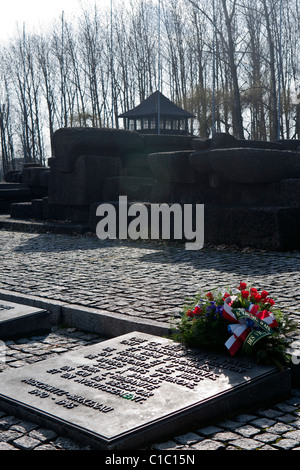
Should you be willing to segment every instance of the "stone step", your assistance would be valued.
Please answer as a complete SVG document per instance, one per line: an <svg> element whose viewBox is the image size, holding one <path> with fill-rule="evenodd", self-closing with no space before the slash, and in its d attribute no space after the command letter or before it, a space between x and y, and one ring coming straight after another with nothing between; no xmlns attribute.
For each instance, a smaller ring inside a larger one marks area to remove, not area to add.
<svg viewBox="0 0 300 470"><path fill-rule="evenodd" d="M89 226L82 224L76 224L64 221L65 222L43 221L39 221L16 219L11 219L9 215L0 215L0 229L14 230L24 232L44 233L49 232L51 233L72 235L77 234L83 234L89 231Z"/></svg>
<svg viewBox="0 0 300 470"><path fill-rule="evenodd" d="M0 200L3 199L14 199L23 198L24 196L29 197L32 195L28 186L16 183L0 183Z"/></svg>

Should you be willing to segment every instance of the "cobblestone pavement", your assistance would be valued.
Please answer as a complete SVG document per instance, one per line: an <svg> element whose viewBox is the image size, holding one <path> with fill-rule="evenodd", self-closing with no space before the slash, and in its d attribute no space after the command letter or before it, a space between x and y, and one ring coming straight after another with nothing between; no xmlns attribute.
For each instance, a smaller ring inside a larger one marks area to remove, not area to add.
<svg viewBox="0 0 300 470"><path fill-rule="evenodd" d="M187 297L192 296L200 290L216 287L234 287L242 280L269 291L283 309L300 313L300 295L299 284L300 252L282 253L252 252L223 249L225 250L208 249L196 251L187 251L181 246L169 246L144 243L101 241L96 238L80 236L76 237L48 234L30 234L0 230L0 260L1 264L0 281L0 289L94 308L152 320L165 321L179 312Z"/></svg>
<svg viewBox="0 0 300 470"><path fill-rule="evenodd" d="M258 251L228 249L224 247L210 248L195 252L184 251L184 247L140 243L104 242L89 236L74 237L63 235L19 233L2 230L0 234L0 291L4 290L77 305L82 305L136 317L140 316L165 322L178 313L187 297L193 295L201 289L211 289L215 286L233 287L243 280L260 289L267 289L282 309L291 312L297 320L300 313L299 269L300 265L300 252L274 253ZM173 450L236 450L300 450L300 389L293 389L291 397L284 402L238 415L204 428L194 429L185 434L174 436L168 442L154 443L149 447L154 451ZM6 366L15 368L106 339L98 335L56 326L50 334L38 337L28 337L6 342L7 359ZM34 424L0 411L0 450L41 450L80 449L80 444Z"/></svg>

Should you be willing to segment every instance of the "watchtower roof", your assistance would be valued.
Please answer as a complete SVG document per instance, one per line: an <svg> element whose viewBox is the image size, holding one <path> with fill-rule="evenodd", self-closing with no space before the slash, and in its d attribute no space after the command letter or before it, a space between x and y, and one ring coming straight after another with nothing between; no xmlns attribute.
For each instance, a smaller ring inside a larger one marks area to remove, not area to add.
<svg viewBox="0 0 300 470"><path fill-rule="evenodd" d="M148 116L156 116L158 112L158 101L160 104L160 114L163 116L167 116L177 118L179 119L194 118L195 116L187 111L186 111L173 103L159 91L156 91L136 107L120 115L119 114L119 118L140 118Z"/></svg>

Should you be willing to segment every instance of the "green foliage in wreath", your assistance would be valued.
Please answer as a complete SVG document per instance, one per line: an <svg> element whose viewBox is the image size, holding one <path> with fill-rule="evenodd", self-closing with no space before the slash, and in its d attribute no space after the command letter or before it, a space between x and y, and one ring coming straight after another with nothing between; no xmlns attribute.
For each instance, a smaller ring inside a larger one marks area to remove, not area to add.
<svg viewBox="0 0 300 470"><path fill-rule="evenodd" d="M254 288L246 289L248 284L242 283L235 289L229 289L225 291L220 289L205 294L200 293L193 298L188 300L182 311L180 319L172 335L172 339L190 346L212 351L221 352L228 354L228 350L225 344L230 336L230 322L225 314L225 304L233 314L241 309L251 318L260 321L266 317L273 321L271 333L261 335L255 344L248 344L247 338L240 342L241 346L235 354L253 358L257 364L273 364L280 368L287 366L291 358L287 351L292 339L292 334L298 327L288 314L283 313L279 308L274 308L275 302L265 290L260 293ZM258 324L252 322L251 332L259 329ZM240 323L250 326L252 320L248 318ZM256 313L248 315L249 309Z"/></svg>

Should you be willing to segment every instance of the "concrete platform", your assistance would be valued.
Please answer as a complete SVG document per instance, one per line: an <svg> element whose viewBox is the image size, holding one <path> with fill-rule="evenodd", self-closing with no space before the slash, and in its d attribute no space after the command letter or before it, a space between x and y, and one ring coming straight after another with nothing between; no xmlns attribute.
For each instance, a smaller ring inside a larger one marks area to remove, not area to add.
<svg viewBox="0 0 300 470"><path fill-rule="evenodd" d="M0 297L0 339L2 340L10 338L15 338L19 336L38 334L49 332L51 327L50 320L50 313L45 310L25 305L21 303L15 303L4 300Z"/></svg>
<svg viewBox="0 0 300 470"><path fill-rule="evenodd" d="M89 231L89 227L83 224L76 224L64 221L40 221L29 219L30 220L20 219L15 219L11 218L9 214L0 214L0 229L12 230L24 232L39 233L45 233L50 232L56 234L83 234Z"/></svg>

